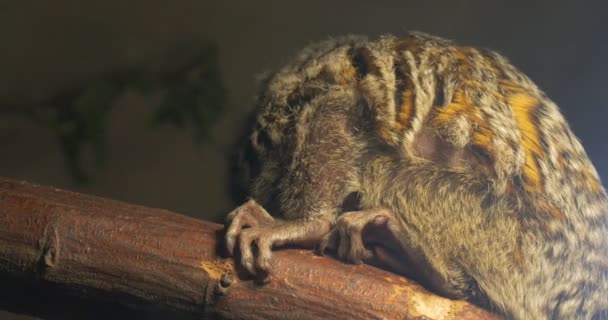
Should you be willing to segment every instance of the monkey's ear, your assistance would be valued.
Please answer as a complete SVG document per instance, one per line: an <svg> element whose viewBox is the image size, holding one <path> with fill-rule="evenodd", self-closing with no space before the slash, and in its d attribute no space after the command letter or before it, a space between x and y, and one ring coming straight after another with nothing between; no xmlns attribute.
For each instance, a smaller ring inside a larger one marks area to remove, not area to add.
<svg viewBox="0 0 608 320"><path fill-rule="evenodd" d="M434 128L427 125L420 130L416 135L412 144L411 149L412 155L417 158L426 160L443 166L455 168L458 167L464 167L475 168L486 174L492 174L494 170L491 158L481 149L470 143L461 146L442 135Z"/></svg>
<svg viewBox="0 0 608 320"><path fill-rule="evenodd" d="M415 137L412 146L412 152L414 156L433 162L449 166L461 166L467 161L471 161L472 155L468 152L466 147L458 147L441 136L427 125L420 130Z"/></svg>

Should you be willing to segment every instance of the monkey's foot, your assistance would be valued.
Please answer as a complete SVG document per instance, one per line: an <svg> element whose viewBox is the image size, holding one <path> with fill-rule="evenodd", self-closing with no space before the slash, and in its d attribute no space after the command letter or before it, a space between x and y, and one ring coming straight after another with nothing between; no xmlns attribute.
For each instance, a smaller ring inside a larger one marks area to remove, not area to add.
<svg viewBox="0 0 608 320"><path fill-rule="evenodd" d="M403 232L394 214L391 210L381 208L361 211L348 212L341 215L336 222L332 231L324 237L319 248L321 254L327 251L335 252L339 259L356 264L367 262L381 265L391 270L405 275L410 271L404 263L407 255L398 239Z"/></svg>
<svg viewBox="0 0 608 320"><path fill-rule="evenodd" d="M305 246L313 246L321 241L331 228L331 219L324 216L315 217L304 221L284 221L275 219L261 206L252 199L231 212L227 217L226 246L229 254L233 256L237 247L240 254L240 264L251 274L264 279L271 271L272 249L286 244Z"/></svg>

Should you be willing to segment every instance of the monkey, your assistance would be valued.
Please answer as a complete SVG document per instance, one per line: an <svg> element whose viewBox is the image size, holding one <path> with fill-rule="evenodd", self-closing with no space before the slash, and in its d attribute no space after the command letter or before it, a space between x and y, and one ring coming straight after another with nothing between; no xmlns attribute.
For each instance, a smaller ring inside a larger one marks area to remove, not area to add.
<svg viewBox="0 0 608 320"><path fill-rule="evenodd" d="M225 241L229 254L240 254L240 265L251 274L262 276L272 273L272 250L287 245L316 246L321 253L332 249L343 262L358 263L378 256L392 269L412 277L434 291L451 298L467 300L514 319L608 319L608 204L606 192L594 167L581 144L552 100L502 55L493 50L467 46L443 38L419 32L411 32L400 36L386 35L371 39L364 36L344 36L309 45L284 66L264 78L257 98L251 130L241 150L242 181L248 185L250 199L227 215Z"/></svg>

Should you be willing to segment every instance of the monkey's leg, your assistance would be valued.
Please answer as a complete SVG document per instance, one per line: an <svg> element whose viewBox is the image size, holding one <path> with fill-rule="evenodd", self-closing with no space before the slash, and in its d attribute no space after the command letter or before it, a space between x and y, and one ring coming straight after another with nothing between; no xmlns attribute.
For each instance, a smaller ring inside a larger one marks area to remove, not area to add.
<svg viewBox="0 0 608 320"><path fill-rule="evenodd" d="M250 200L232 211L227 218L226 244L229 254L233 255L237 246L240 253L240 263L250 273L263 278L271 272L271 266L272 248L288 244L304 246L311 246L320 242L331 229L332 221L331 217L325 216L316 216L305 220L287 221L275 219L261 206L255 200Z"/></svg>
<svg viewBox="0 0 608 320"><path fill-rule="evenodd" d="M392 209L402 231L398 238L403 250L408 254L406 263L415 266L422 276L421 282L437 292L452 298L465 298L484 306L488 305L485 301L488 297L493 301L500 301L511 305L510 310L519 308L526 303L522 298L524 288L535 288L537 281L527 279L522 267L514 257L518 254L525 254L525 244L519 240L517 234L522 232L521 221L516 213L524 209L514 199L514 195L503 195L494 190L492 181L481 173L457 170L432 164L418 164L396 160L390 156L381 155L371 161L365 171L362 191L364 207L383 207ZM526 257L531 261L536 257Z"/></svg>

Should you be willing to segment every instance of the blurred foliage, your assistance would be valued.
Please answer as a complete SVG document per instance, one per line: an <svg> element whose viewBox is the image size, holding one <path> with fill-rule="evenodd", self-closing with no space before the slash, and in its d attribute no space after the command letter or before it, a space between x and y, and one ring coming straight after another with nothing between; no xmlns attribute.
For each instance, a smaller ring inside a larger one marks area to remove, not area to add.
<svg viewBox="0 0 608 320"><path fill-rule="evenodd" d="M84 169L83 156L85 149L92 151L98 168L103 165L108 150L107 141L111 111L117 99L128 91L133 91L142 95L160 95L161 101L145 120L154 126L169 125L184 129L191 129L195 142L204 142L208 140L212 123L217 119L224 107L226 98L219 70L217 48L214 43L200 40L194 48L191 44L186 47L176 48L162 56L159 60L143 63L141 65L112 70L76 87L57 94L44 102L30 105L11 104L18 113L28 117L40 126L50 129L58 140L63 152L69 174L79 183L87 183L93 174Z"/></svg>

